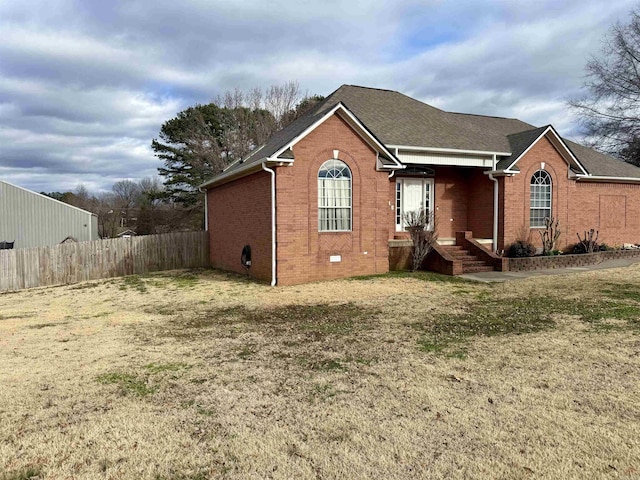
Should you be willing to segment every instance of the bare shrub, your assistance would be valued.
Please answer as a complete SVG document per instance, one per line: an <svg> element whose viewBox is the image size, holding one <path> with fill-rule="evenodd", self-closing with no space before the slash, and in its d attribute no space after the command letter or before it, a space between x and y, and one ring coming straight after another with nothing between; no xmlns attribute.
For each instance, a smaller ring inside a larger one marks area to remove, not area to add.
<svg viewBox="0 0 640 480"><path fill-rule="evenodd" d="M403 220L405 225L405 229L408 231L413 242L411 271L415 271L420 268L424 260L433 248L437 240L437 222L433 213L421 208L422 209L407 212L403 214Z"/></svg>
<svg viewBox="0 0 640 480"><path fill-rule="evenodd" d="M581 238L579 234L576 234L580 242L584 248L585 253L592 253L598 250L598 245L597 240L600 232L592 228L587 232L586 230L584 233L584 238Z"/></svg>
<svg viewBox="0 0 640 480"><path fill-rule="evenodd" d="M539 232L541 238L543 249L543 255L547 255L554 251L556 246L557 241L561 234L561 230L559 228L559 221L553 217L546 217L544 220L545 225L545 229Z"/></svg>

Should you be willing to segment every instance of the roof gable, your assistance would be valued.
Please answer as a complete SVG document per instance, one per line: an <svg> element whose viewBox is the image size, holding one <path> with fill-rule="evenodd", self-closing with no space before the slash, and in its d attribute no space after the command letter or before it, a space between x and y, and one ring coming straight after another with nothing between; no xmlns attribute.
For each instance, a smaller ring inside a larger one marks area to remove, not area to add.
<svg viewBox="0 0 640 480"><path fill-rule="evenodd" d="M500 160L496 166L496 170L502 170L508 173L515 173L514 169L518 161L538 142L543 138L547 138L554 147L572 169L584 175L588 174L584 167L565 142L557 133L551 124L546 126L510 135L508 137L512 152L510 156Z"/></svg>

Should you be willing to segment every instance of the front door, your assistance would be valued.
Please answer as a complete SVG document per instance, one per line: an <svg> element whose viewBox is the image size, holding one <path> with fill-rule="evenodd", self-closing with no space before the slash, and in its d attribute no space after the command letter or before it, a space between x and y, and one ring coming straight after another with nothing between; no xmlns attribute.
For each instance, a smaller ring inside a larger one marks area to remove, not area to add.
<svg viewBox="0 0 640 480"><path fill-rule="evenodd" d="M405 229L404 214L411 211L417 211L423 208L429 213L433 207L433 179L415 178L398 178L396 185L396 231L402 231Z"/></svg>

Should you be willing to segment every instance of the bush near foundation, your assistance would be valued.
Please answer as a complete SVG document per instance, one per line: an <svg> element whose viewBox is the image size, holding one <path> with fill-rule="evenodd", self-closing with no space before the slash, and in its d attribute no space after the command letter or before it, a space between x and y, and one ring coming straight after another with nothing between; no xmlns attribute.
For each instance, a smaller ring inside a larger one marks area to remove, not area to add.
<svg viewBox="0 0 640 480"><path fill-rule="evenodd" d="M517 240L508 247L506 256L512 258L516 258L531 257L536 254L536 249L531 242L523 240Z"/></svg>

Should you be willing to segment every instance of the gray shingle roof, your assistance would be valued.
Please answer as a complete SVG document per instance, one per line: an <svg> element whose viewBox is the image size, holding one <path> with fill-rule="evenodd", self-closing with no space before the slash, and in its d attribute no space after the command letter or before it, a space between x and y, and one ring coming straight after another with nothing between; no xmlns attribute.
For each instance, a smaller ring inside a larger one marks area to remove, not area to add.
<svg viewBox="0 0 640 480"><path fill-rule="evenodd" d="M512 119L446 112L394 91L344 85L328 96L324 103L317 107L316 111L324 111L341 101L386 145L396 145L499 152L510 152L509 144L505 137L509 134L530 129L535 127L518 120Z"/></svg>
<svg viewBox="0 0 640 480"><path fill-rule="evenodd" d="M548 126L538 128L516 119L447 112L426 104L395 91L347 85L343 85L331 94L320 104L305 115L274 135L267 143L244 160L229 167L225 172L230 172L252 163L257 163L272 155L297 137L329 110L341 101L385 146L408 146L481 151L511 154L500 159L498 169L505 168L534 142ZM587 171L592 175L640 178L639 168L570 141L563 139Z"/></svg>
<svg viewBox="0 0 640 480"><path fill-rule="evenodd" d="M584 146L571 141L564 139L565 142L579 160L588 173L592 175L599 176L625 177L632 178L640 178L640 168L607 155L590 148Z"/></svg>

